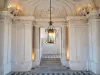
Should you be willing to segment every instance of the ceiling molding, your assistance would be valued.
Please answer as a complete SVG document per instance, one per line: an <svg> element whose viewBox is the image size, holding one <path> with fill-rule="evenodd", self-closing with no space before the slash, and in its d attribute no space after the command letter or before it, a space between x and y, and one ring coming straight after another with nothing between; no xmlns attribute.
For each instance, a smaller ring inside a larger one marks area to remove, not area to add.
<svg viewBox="0 0 100 75"><path fill-rule="evenodd" d="M95 0L52 0L52 18L66 18L68 16L74 16L78 15L77 10L79 8L85 5L87 5L91 3L92 1L92 6L94 2L93 1ZM24 14L27 15L34 16L36 18L49 18L49 0L9 0L12 5L14 1L17 2L22 6ZM95 1L95 5L96 5L96 1L99 1L97 0Z"/></svg>

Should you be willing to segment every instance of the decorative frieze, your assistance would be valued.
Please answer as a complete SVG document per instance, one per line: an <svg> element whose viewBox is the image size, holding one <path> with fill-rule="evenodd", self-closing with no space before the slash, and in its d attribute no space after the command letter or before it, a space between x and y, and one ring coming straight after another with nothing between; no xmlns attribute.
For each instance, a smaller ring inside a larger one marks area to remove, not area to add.
<svg viewBox="0 0 100 75"><path fill-rule="evenodd" d="M26 25L27 24L33 24L33 23L35 19L33 16L16 16L15 18L14 16L13 22L16 23L22 23Z"/></svg>
<svg viewBox="0 0 100 75"><path fill-rule="evenodd" d="M87 19L100 19L100 13L99 15L98 11L95 11L91 12L91 13L87 15Z"/></svg>
<svg viewBox="0 0 100 75"><path fill-rule="evenodd" d="M68 23L70 26L74 26L78 25L79 26L83 26L88 24L88 21L86 17L84 16L70 16L66 18L68 22Z"/></svg>

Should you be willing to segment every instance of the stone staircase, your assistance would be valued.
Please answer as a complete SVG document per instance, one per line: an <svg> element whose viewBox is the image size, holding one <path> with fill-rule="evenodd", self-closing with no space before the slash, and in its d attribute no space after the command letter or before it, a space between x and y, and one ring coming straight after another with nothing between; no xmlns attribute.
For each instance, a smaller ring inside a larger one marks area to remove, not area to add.
<svg viewBox="0 0 100 75"><path fill-rule="evenodd" d="M42 58L60 58L60 54L44 54L43 53Z"/></svg>
<svg viewBox="0 0 100 75"><path fill-rule="evenodd" d="M41 61L40 66L46 66L47 65L48 67L55 66L53 65L57 66L61 66L61 63L60 58L42 58Z"/></svg>
<svg viewBox="0 0 100 75"><path fill-rule="evenodd" d="M69 70L67 68L61 65L61 62L59 58L54 59L56 58L48 58L50 59L46 58L44 58L41 60L40 67L39 65L36 69L35 67L35 70L32 71L36 73L38 72L42 73L46 72L45 73L51 72L49 73L53 72L51 73L56 72L64 71Z"/></svg>
<svg viewBox="0 0 100 75"><path fill-rule="evenodd" d="M61 62L59 58L55 58L57 59L53 58L49 59L51 58L47 59L49 58L43 58L42 57L41 62L40 66L39 66L35 68L30 71L26 72L12 72L9 74L7 75L95 75L91 72L87 71L74 71L70 70L65 67L61 65Z"/></svg>

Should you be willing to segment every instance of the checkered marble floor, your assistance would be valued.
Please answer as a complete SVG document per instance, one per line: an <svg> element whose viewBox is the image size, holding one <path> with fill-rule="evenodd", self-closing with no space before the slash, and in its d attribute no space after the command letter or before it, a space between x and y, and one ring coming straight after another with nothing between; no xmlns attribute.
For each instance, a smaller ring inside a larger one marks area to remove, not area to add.
<svg viewBox="0 0 100 75"><path fill-rule="evenodd" d="M49 73L39 73L27 72L13 72L7 75L95 75L91 72L85 71L67 71L65 72L61 72Z"/></svg>
<svg viewBox="0 0 100 75"><path fill-rule="evenodd" d="M42 59L41 62L40 66L37 67L32 69L31 71L25 72L12 72L9 74L7 75L96 75L91 72L87 71L73 71L61 65L60 59L49 59L45 58L47 59Z"/></svg>

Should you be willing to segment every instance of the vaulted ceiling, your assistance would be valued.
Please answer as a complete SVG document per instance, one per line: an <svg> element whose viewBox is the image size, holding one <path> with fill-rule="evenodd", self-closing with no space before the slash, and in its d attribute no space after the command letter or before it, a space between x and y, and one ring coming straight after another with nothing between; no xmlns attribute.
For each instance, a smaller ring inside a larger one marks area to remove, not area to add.
<svg viewBox="0 0 100 75"><path fill-rule="evenodd" d="M57 18L63 18L70 15L77 15L77 12L79 8L90 5L93 6L100 6L100 0L52 0L52 17ZM21 9L23 11L24 15L32 15L36 17L37 18L45 18L49 17L49 12L50 14L49 8L50 4L50 0L9 0L8 2L8 6L9 4L12 5L18 5Z"/></svg>

